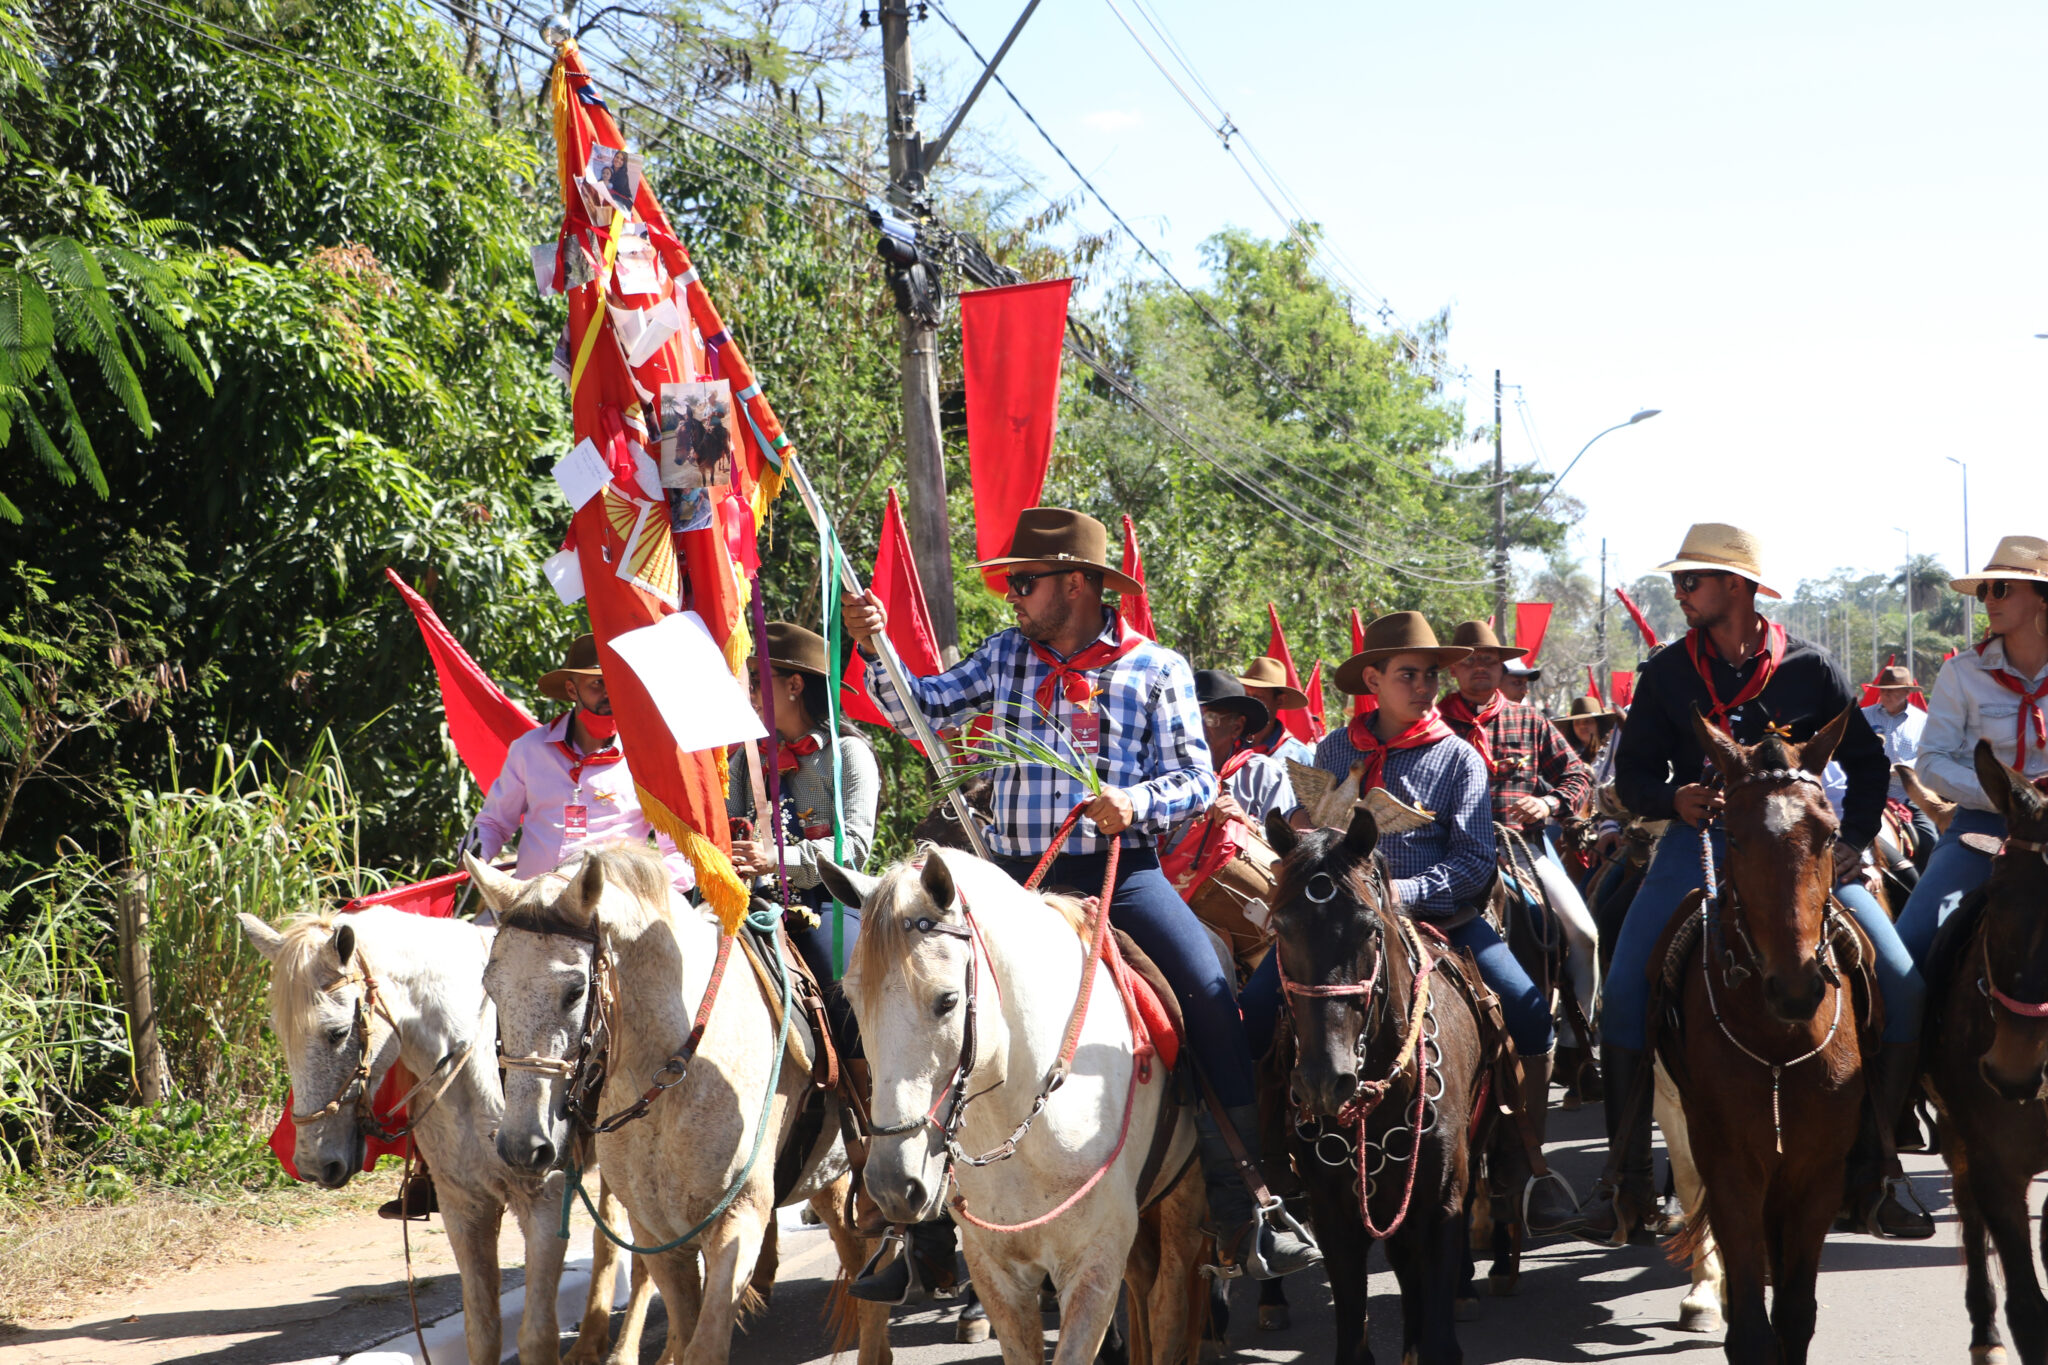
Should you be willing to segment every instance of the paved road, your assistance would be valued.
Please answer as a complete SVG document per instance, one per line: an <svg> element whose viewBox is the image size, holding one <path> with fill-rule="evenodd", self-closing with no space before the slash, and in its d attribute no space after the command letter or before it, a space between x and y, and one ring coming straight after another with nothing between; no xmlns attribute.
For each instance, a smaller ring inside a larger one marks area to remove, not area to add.
<svg viewBox="0 0 2048 1365"><path fill-rule="evenodd" d="M1679 1333L1673 1326L1687 1279L1653 1247L1608 1251L1570 1242L1552 1242L1529 1253L1517 1298L1483 1301L1479 1320L1460 1326L1461 1343L1470 1362L1546 1362L1636 1359L1719 1360L1720 1336ZM1917 1188L1941 1224L1933 1242L1901 1243L1847 1236L1831 1237L1823 1262L1814 1361L1878 1365L1968 1360L1961 1263L1946 1170L1938 1157L1908 1157ZM734 1344L734 1365L821 1365L828 1360L820 1318L835 1261L821 1231L787 1230L782 1240L784 1273L769 1313ZM1242 1361L1326 1363L1334 1352L1329 1295L1320 1278L1304 1275L1290 1281L1294 1326L1285 1333L1259 1333L1253 1328L1255 1292L1242 1286L1235 1293L1231 1358ZM898 1311L891 1333L897 1365L931 1365L1000 1359L997 1345L957 1346L952 1341L951 1311ZM1562 1145L1559 1167L1583 1190L1599 1167L1600 1112L1595 1108L1555 1116L1553 1143ZM1399 1361L1399 1304L1393 1277L1375 1257L1372 1336L1374 1353L1381 1362ZM645 1361L653 1365L663 1334L651 1326Z"/></svg>

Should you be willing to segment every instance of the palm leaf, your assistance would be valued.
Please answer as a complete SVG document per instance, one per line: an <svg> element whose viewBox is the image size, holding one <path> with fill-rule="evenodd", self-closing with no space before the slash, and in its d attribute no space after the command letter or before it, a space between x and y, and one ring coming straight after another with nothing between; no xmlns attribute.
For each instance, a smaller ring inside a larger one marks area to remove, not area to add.
<svg viewBox="0 0 2048 1365"><path fill-rule="evenodd" d="M1042 767L1052 769L1079 782L1090 795L1097 795L1105 788L1099 773L1073 748L1067 728L1033 702L1029 707L1040 728L1052 734L1058 747L1004 726L993 711L973 718L973 722L986 718L991 727L988 733L976 733L962 742L954 764L934 779L942 796L951 796L981 777L992 777L998 772L1019 767Z"/></svg>

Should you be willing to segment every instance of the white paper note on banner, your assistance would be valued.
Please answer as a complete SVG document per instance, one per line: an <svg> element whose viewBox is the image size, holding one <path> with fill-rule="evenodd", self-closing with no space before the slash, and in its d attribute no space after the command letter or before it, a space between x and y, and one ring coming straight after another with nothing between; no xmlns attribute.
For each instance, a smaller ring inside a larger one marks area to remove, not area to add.
<svg viewBox="0 0 2048 1365"><path fill-rule="evenodd" d="M579 510L611 480L611 470L596 446L586 437L554 466L553 474L572 510Z"/></svg>
<svg viewBox="0 0 2048 1365"><path fill-rule="evenodd" d="M617 249L615 263L615 282L620 295L643 295L657 293L659 289L654 246L644 238L622 233Z"/></svg>
<svg viewBox="0 0 2048 1365"><path fill-rule="evenodd" d="M634 460L639 487L644 497L657 502L665 501L665 493L660 485L658 462L642 447L629 441L628 448Z"/></svg>
<svg viewBox="0 0 2048 1365"><path fill-rule="evenodd" d="M692 753L765 737L765 731L744 687L728 669L723 656L697 612L681 612L667 616L655 624L616 636L610 644L653 699L679 748Z"/></svg>
<svg viewBox="0 0 2048 1365"><path fill-rule="evenodd" d="M683 319L673 299L663 300L653 308L640 311L639 316L643 326L637 337L629 343L628 364L633 369L646 363L673 336L683 327Z"/></svg>
<svg viewBox="0 0 2048 1365"><path fill-rule="evenodd" d="M574 550L564 549L549 557L542 565L545 576L564 604L572 606L584 598L585 592L579 558Z"/></svg>

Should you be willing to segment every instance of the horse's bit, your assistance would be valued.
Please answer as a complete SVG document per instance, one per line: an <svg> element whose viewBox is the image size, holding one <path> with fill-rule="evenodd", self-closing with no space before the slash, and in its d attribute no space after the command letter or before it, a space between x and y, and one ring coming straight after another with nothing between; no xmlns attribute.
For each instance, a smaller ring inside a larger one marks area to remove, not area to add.
<svg viewBox="0 0 2048 1365"><path fill-rule="evenodd" d="M371 1045L369 1021L372 1012L385 1020L396 1037L399 1025L382 1002L375 975L364 964L340 977L329 990L350 984L360 985L353 1013L351 1036L359 1050L357 1066L330 1101L317 1111L291 1113L295 1125L316 1122L339 1114L353 1092L358 1126L365 1134L384 1142L393 1142L411 1133L447 1090L475 1047L476 1033L461 1050L446 1055L393 1106L393 1113L406 1112L409 1120L399 1127L390 1129L376 1113L369 1086L374 1050ZM411 1101L438 1079L439 1083L417 1114L409 1112Z"/></svg>
<svg viewBox="0 0 2048 1365"><path fill-rule="evenodd" d="M565 1082L567 1112L575 1122L593 1132L609 1132L629 1120L617 1115L601 1124L595 1120L596 1103L603 1087L607 1066L611 1008L615 1001L608 955L596 931L577 933L561 930L530 930L546 934L561 932L588 944L590 951L585 987L584 1010L574 1057L552 1057L536 1053L519 1056L505 1056L501 1048L498 1060L501 1069L541 1075ZM669 1080L667 1063L656 1078L659 1089L665 1089L683 1079L680 1070ZM502 931L520 926L502 926Z"/></svg>

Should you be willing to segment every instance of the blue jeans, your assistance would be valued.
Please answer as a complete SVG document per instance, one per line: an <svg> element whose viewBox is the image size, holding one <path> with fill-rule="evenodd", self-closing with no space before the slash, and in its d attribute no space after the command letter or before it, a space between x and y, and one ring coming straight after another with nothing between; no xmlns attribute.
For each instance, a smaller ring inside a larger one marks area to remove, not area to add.
<svg viewBox="0 0 2048 1365"><path fill-rule="evenodd" d="M1505 1021L1517 1053L1526 1057L1551 1053L1556 1038L1550 1010L1538 987L1484 917L1476 917L1469 923L1446 933L1453 946L1472 951L1483 981L1500 996ZM1248 980L1239 996L1246 1031L1255 1055L1263 1055L1270 1049L1281 1000L1276 953L1270 953Z"/></svg>
<svg viewBox="0 0 2048 1365"><path fill-rule="evenodd" d="M1964 834L1981 834L2003 839L2007 832L2004 819L1996 813L1959 807L1947 832L1941 836L1917 885L1898 918L1897 932L1916 962L1923 962L1940 924L1952 914L1967 893L1983 885L1990 873L1992 858L1961 843Z"/></svg>
<svg viewBox="0 0 2048 1365"><path fill-rule="evenodd" d="M1639 1051L1645 1048L1650 959L1661 936L1687 894L1704 886L1697 834L1677 824L1658 845L1623 924L1604 986L1601 1025L1603 1037L1614 1046ZM1876 950L1876 973L1885 1008L1884 1043L1911 1043L1918 1038L1925 986L1896 929L1866 890L1852 885L1836 888L1836 896L1868 934ZM1722 831L1716 826L1711 835L1717 870L1726 864Z"/></svg>
<svg viewBox="0 0 2048 1365"><path fill-rule="evenodd" d="M1252 1055L1232 988L1234 983L1217 957L1206 930L1161 871L1155 849L1125 847L1119 851L1116 885L1110 903L1110 923L1130 936L1167 979L1177 995L1185 1023L1188 1047L1225 1108L1257 1102ZM1050 865L1043 885L1067 887L1093 897L1102 890L1107 854L1063 854ZM1036 864L1036 857L996 859L1020 884Z"/></svg>

